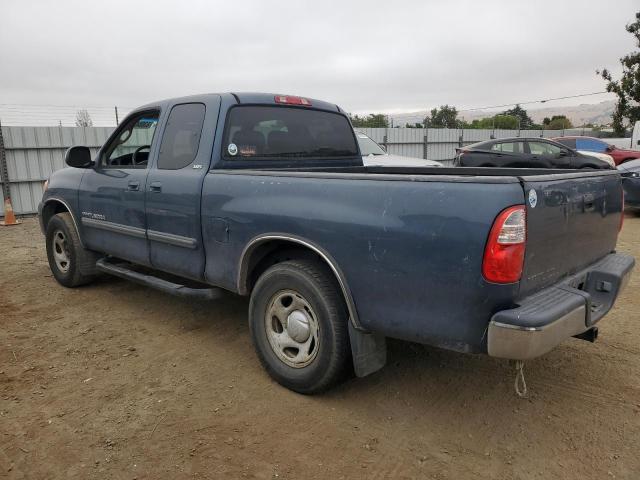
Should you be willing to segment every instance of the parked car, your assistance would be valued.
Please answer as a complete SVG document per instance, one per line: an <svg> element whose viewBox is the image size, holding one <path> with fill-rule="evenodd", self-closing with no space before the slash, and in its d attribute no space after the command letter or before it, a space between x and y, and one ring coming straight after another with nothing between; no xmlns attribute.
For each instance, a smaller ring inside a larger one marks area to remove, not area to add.
<svg viewBox="0 0 640 480"><path fill-rule="evenodd" d="M356 131L356 135L362 156L363 162L365 166L406 166L410 167L414 166L419 167L440 167L444 166L440 162L418 158L387 154L386 150L364 133Z"/></svg>
<svg viewBox="0 0 640 480"><path fill-rule="evenodd" d="M616 165L635 159L640 159L640 151L627 149L619 148L606 142L606 140L592 137L580 136L566 136L552 139L570 148L580 151L588 151L606 154L612 157Z"/></svg>
<svg viewBox="0 0 640 480"><path fill-rule="evenodd" d="M612 168L609 163L590 156L584 155L575 150L553 141L541 138L509 138L479 142L456 150L456 155L453 165L467 167L543 168L572 169L586 168L597 169L607 169Z"/></svg>
<svg viewBox="0 0 640 480"><path fill-rule="evenodd" d="M93 159L88 147L74 146L65 153L67 168L52 173L38 210L50 268L57 282L68 288L90 283L101 271L184 297L213 299L223 290L250 297L248 318L253 345L266 371L279 383L302 394L322 391L339 380L352 361L356 375L364 376L382 367L386 360L386 336L469 353L486 353L494 357L521 360L541 356L572 335L594 341L599 321L611 309L635 263L632 257L614 252L622 217L622 188L618 171L599 171L550 174L548 170L479 169L404 167L366 167L347 114L334 104L300 97L251 93L197 95L151 103L129 113Z"/></svg>
<svg viewBox="0 0 640 480"><path fill-rule="evenodd" d="M620 173L623 180L622 182L625 196L624 198L625 202L625 208L628 207L635 209L640 209L640 160L632 160L619 165L617 168Z"/></svg>

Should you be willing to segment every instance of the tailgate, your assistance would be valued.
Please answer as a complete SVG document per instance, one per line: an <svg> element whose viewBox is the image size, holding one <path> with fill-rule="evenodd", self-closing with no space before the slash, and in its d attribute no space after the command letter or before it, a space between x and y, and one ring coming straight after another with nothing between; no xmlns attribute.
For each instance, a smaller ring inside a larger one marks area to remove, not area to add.
<svg viewBox="0 0 640 480"><path fill-rule="evenodd" d="M527 239L524 268L520 288L521 297L552 284L560 279L581 269L601 258L615 249L622 212L622 186L620 176L614 171L588 172L530 176L519 178L523 184L527 211Z"/></svg>

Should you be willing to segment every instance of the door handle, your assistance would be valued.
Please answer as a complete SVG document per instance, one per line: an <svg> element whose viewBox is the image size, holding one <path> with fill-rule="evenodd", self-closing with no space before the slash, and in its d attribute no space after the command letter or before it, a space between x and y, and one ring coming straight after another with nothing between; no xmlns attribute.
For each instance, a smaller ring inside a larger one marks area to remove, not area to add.
<svg viewBox="0 0 640 480"><path fill-rule="evenodd" d="M139 190L140 182L138 181L130 181L128 184L128 190L131 191L137 191Z"/></svg>
<svg viewBox="0 0 640 480"><path fill-rule="evenodd" d="M149 187L150 191L153 192L161 192L162 188L162 186L161 182L152 182Z"/></svg>

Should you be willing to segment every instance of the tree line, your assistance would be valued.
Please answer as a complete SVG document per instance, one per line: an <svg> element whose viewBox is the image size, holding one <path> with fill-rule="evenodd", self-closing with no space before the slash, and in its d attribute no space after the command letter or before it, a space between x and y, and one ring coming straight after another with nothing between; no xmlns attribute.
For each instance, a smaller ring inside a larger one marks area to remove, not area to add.
<svg viewBox="0 0 640 480"><path fill-rule="evenodd" d="M526 110L519 105L507 110L489 117L474 120L469 122L459 118L459 112L455 106L443 105L431 110L429 115L424 118L423 122L401 125L408 128L454 128L477 129L562 129L573 128L572 122L564 115L555 115L550 118L545 117L542 124L536 124L529 116ZM389 118L384 114L371 114L364 116L354 115L350 117L354 127L367 128L390 127Z"/></svg>

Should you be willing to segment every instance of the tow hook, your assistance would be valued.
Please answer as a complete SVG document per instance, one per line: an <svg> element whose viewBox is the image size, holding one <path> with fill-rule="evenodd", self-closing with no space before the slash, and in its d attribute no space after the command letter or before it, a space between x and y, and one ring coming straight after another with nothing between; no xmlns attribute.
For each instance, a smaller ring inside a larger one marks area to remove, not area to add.
<svg viewBox="0 0 640 480"><path fill-rule="evenodd" d="M574 336L574 339L575 338L587 341L594 343L598 337L598 327L593 327L588 330L580 334Z"/></svg>

